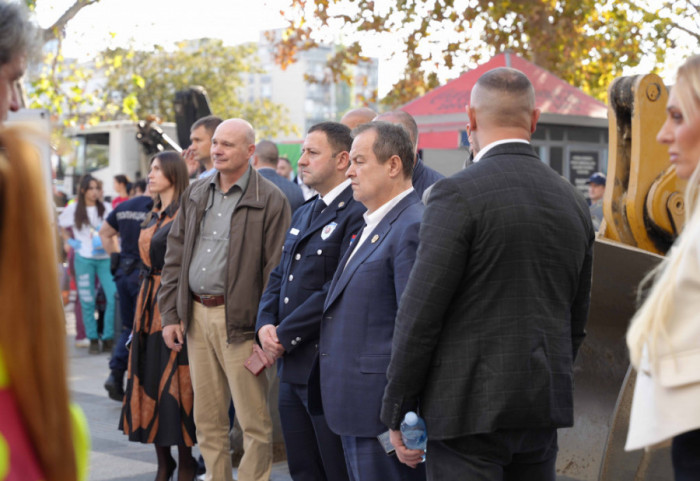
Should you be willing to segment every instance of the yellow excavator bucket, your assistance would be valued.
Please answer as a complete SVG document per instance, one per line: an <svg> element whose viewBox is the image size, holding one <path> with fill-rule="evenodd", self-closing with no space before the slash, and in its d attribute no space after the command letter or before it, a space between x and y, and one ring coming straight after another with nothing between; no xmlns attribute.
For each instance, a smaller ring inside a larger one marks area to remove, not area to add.
<svg viewBox="0 0 700 481"><path fill-rule="evenodd" d="M668 160L667 148L656 141L656 136L666 118L667 89L657 75L651 74L615 79L609 90L609 155L607 179L603 210L604 216L594 247L593 283L587 333L574 368L575 390L574 412L575 424L573 428L560 430L557 472L559 481L645 481L673 479L669 449L627 452L623 449L627 434L635 374L630 368L624 336L636 308L636 290L642 278L659 263L681 230L684 221L683 188Z"/></svg>

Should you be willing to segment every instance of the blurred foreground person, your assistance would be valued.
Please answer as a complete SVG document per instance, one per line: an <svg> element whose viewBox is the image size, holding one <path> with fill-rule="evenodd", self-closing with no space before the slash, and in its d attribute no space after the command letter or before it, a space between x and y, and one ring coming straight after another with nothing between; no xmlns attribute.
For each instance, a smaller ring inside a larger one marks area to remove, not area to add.
<svg viewBox="0 0 700 481"><path fill-rule="evenodd" d="M85 418L77 408L70 408L66 367L65 319L58 284L58 275L53 269L58 265L52 229L49 219L49 205L44 188L39 157L32 145L21 139L18 130L0 130L0 304L2 311L0 320L0 478L10 481L73 481L87 478L89 442Z"/></svg>
<svg viewBox="0 0 700 481"><path fill-rule="evenodd" d="M653 280L653 286L643 304L634 317L627 335L631 361L638 372L636 380L626 450L651 447L672 438L672 457L676 481L700 480L700 214L700 200L698 194L700 171L698 167L700 156L700 56L692 56L679 68L677 81L668 99L667 118L657 137L658 142L668 145L670 159L680 179L688 179L685 195L686 225L666 258L641 284L640 295Z"/></svg>
<svg viewBox="0 0 700 481"><path fill-rule="evenodd" d="M160 273L163 266L168 237L173 219L177 216L180 197L188 185L188 175L186 163L177 152L168 151L157 154L152 159L148 177L150 194L154 196L154 209L144 222L138 242L143 265L141 290L137 302L132 342L130 352L127 384L120 427L131 441L155 444L158 466L156 481L165 481L170 479L177 465L170 453L170 447L177 444L179 452L178 479L182 481L194 480L196 473L197 463L191 453L191 447L196 443L193 415L193 394L186 345L179 351L170 350L163 341L160 312L156 300L160 285Z"/></svg>
<svg viewBox="0 0 700 481"><path fill-rule="evenodd" d="M8 2L0 0L0 127L7 118L9 111L18 111L21 105L19 82L27 67L27 56L32 53L37 42L37 29L28 21L26 8L17 3Z"/></svg>

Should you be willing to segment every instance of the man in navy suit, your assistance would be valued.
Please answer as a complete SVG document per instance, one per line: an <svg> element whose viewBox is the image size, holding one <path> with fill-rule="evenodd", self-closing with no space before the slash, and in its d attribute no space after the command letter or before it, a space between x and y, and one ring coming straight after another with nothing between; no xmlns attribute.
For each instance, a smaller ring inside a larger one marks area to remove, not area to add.
<svg viewBox="0 0 700 481"><path fill-rule="evenodd" d="M281 262L272 272L260 304L256 328L262 347L275 358L281 355L279 409L291 477L296 481L340 481L348 479L340 438L329 430L323 414L309 409L309 388L318 393L318 369L309 380L316 359L322 309L332 277L341 258L350 244L351 236L361 228L364 207L353 199L349 180L345 178L352 139L349 128L339 123L323 122L312 127L304 141L302 155L298 164L306 182L319 193L319 197L309 201L295 212L284 244Z"/></svg>
<svg viewBox="0 0 700 481"><path fill-rule="evenodd" d="M391 430L391 440L401 461L414 466L422 451L405 449L398 429L405 412L419 408L428 428L427 473L430 480L467 479L477 481L554 481L558 428L573 425L573 364L585 334L591 283L592 249L595 235L585 199L575 188L540 160L529 142L539 117L533 86L523 73L506 67L484 73L472 90L468 111L469 127L476 155L473 165L434 185L424 215L417 258L398 312L381 418Z"/></svg>
<svg viewBox="0 0 700 481"><path fill-rule="evenodd" d="M444 176L435 170L425 165L418 153L418 127L413 117L405 111L399 110L384 113L377 116L375 120L383 121L402 126L408 133L413 144L415 157L412 179L412 184L417 194L423 199L425 191Z"/></svg>
<svg viewBox="0 0 700 481"><path fill-rule="evenodd" d="M292 214L304 203L304 198L300 187L293 182L277 174L276 170L279 158L279 152L277 147L272 141L266 140L262 140L256 145L252 165L262 176L273 183L284 193L288 200L290 205Z"/></svg>
<svg viewBox="0 0 700 481"><path fill-rule="evenodd" d="M396 310L415 258L423 206L411 183L414 156L413 147L407 132L401 127L383 122L363 124L355 130L347 176L351 179L354 198L368 208L364 215L365 224L342 259L334 276L324 308L319 347L319 361L322 404L329 427L341 436L350 478L354 481L367 480L424 480L425 474L422 464L416 470L400 463L396 457L386 455L376 436L387 430L379 418L382 396L386 383L386 371L390 358Z"/></svg>

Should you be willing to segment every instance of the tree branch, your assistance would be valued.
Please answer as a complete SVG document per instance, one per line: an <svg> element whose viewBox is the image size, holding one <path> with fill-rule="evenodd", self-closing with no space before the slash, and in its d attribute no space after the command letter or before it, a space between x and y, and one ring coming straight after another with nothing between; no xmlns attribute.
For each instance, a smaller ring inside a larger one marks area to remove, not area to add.
<svg viewBox="0 0 700 481"><path fill-rule="evenodd" d="M59 33L63 30L68 22L77 15L78 12L85 7L100 1L98 0L76 0L74 4L66 10L56 22L51 26L43 30L42 34L44 42L45 43L55 39L59 37Z"/></svg>

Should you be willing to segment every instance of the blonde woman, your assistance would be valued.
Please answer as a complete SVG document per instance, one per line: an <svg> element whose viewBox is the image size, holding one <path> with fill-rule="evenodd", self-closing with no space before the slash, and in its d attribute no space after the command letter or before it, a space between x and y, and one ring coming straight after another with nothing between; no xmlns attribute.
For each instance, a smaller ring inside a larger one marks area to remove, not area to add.
<svg viewBox="0 0 700 481"><path fill-rule="evenodd" d="M627 340L632 364L638 370L626 449L630 450L652 446L672 439L672 456L676 481L700 480L700 203L698 195L700 148L700 55L688 59L679 69L676 83L669 96L666 121L657 137L658 142L668 145L671 163L675 165L678 178L688 179L686 191L686 227L665 260L648 278L655 281L643 304L633 319L627 334Z"/></svg>
<svg viewBox="0 0 700 481"><path fill-rule="evenodd" d="M47 197L44 191L39 159L33 147L22 139L17 130L0 130L0 307L0 479L31 481L74 481L86 478L88 441L84 417L77 415L71 420L66 367L65 321L56 272L57 260L52 229L50 223ZM76 451L81 455L76 463Z"/></svg>

